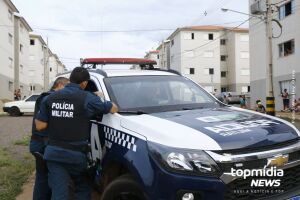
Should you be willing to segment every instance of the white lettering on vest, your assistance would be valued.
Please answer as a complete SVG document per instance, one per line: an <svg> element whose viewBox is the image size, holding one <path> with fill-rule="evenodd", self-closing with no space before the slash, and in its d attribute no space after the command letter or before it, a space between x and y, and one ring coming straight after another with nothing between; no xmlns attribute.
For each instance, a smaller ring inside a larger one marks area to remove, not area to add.
<svg viewBox="0 0 300 200"><path fill-rule="evenodd" d="M52 110L51 115L54 117L71 118L73 118L73 114L74 106L72 103L64 103L66 102L61 103L57 103L53 102L51 106Z"/></svg>

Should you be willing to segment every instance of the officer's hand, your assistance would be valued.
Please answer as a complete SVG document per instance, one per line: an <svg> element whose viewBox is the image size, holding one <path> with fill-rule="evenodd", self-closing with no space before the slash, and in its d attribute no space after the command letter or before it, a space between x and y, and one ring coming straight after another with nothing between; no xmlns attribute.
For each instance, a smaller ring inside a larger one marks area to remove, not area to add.
<svg viewBox="0 0 300 200"><path fill-rule="evenodd" d="M113 105L110 111L110 113L115 113L119 111L118 106L114 103L111 104Z"/></svg>
<svg viewBox="0 0 300 200"><path fill-rule="evenodd" d="M102 92L98 91L93 93L98 96L99 96L99 97L104 99L104 94Z"/></svg>

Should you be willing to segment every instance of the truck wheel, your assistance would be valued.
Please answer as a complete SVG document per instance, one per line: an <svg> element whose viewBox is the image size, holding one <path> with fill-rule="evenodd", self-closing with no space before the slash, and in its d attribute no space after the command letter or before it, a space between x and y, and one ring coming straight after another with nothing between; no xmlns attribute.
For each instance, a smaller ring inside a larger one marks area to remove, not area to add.
<svg viewBox="0 0 300 200"><path fill-rule="evenodd" d="M9 114L12 116L20 116L21 113L20 112L19 108L15 106L13 108L12 106L9 110Z"/></svg>
<svg viewBox="0 0 300 200"><path fill-rule="evenodd" d="M132 176L128 175L123 175L118 178L110 183L104 190L101 197L101 200L148 200L145 195L141 188L138 184L133 178Z"/></svg>

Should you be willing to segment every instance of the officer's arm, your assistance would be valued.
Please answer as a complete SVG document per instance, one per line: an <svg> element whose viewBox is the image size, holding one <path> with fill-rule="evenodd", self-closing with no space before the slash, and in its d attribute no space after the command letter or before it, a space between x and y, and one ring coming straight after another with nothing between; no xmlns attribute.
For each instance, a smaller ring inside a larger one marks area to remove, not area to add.
<svg viewBox="0 0 300 200"><path fill-rule="evenodd" d="M39 112L37 114L35 121L36 129L39 131L46 129L48 125L48 118L49 110L47 106L47 102L48 96L44 98L41 103Z"/></svg>
<svg viewBox="0 0 300 200"><path fill-rule="evenodd" d="M44 122L37 119L35 119L36 130L37 129L39 131L41 131L47 128L48 124L47 122Z"/></svg>
<svg viewBox="0 0 300 200"><path fill-rule="evenodd" d="M100 98L93 94L88 94L86 102L86 106L89 116L95 116L110 113L110 112L113 113L117 111L117 106L112 103L113 102L107 101L102 101Z"/></svg>

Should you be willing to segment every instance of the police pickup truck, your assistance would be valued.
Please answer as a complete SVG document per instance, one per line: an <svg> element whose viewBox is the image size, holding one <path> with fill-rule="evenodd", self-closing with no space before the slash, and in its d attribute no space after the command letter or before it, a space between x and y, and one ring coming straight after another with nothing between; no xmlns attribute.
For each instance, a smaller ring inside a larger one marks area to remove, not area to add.
<svg viewBox="0 0 300 200"><path fill-rule="evenodd" d="M92 92L100 91L104 94L104 99L114 101L119 107L119 113L105 115L100 119L91 120L91 157L96 170L95 178L98 182L102 200L213 200L224 199L228 200L261 199L299 199L300 191L300 132L291 124L284 120L263 114L226 105L222 103L196 83L174 71L160 70L152 68L155 61L141 59L101 58L83 59L82 65L88 68L91 76L87 89ZM142 69L125 69L119 66L119 70L106 68L108 64L141 66ZM60 76L69 76L69 72Z"/></svg>

